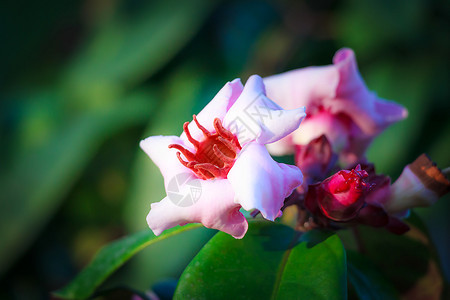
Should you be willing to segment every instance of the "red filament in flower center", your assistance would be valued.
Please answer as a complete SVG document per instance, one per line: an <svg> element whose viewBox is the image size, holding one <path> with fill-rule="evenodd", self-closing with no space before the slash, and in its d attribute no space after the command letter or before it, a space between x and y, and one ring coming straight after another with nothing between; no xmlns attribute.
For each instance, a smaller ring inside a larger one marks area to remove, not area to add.
<svg viewBox="0 0 450 300"><path fill-rule="evenodd" d="M195 148L195 154L180 145L176 144L169 145L169 148L174 148L178 150L177 157L182 164L193 171L199 178L203 179L226 178L228 173L232 167L236 158L237 153L242 149L236 136L223 127L220 119L216 118L213 123L216 133L209 132L206 128L200 125L195 115L193 115L193 119L197 126L202 132L204 136L203 141L197 141L192 137L188 128L189 122L184 123L183 129L189 141ZM181 157L182 153L186 160Z"/></svg>

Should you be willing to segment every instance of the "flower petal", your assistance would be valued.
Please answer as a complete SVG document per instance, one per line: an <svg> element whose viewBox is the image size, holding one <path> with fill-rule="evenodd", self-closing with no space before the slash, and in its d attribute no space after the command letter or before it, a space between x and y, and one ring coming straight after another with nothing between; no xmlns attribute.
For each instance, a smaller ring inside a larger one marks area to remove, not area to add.
<svg viewBox="0 0 450 300"><path fill-rule="evenodd" d="M235 102L243 90L243 86L239 78L227 83L224 86L216 95L202 110L197 116L197 119L201 125L211 132L215 131L213 124L214 119L217 118L223 120L227 112L230 108ZM197 140L203 140L203 133L192 120L188 126L188 128L193 138ZM184 131L180 137L188 144L188 140Z"/></svg>
<svg viewBox="0 0 450 300"><path fill-rule="evenodd" d="M274 142L286 136L293 131L297 129L304 117L306 116L304 107L297 108L292 110L284 110L270 99L265 96L265 90L262 78L257 75L253 75L248 80L242 93L228 112L224 119L224 126L236 135L239 141L242 146L249 142L256 140L260 144L265 144Z"/></svg>
<svg viewBox="0 0 450 300"><path fill-rule="evenodd" d="M349 133L346 125L344 121L326 111L324 111L311 116L303 122L301 127L293 133L293 140L295 144L306 145L315 139L323 135L325 135L332 145L334 152L338 153L347 146Z"/></svg>
<svg viewBox="0 0 450 300"><path fill-rule="evenodd" d="M354 51L348 48L342 48L336 52L333 58L333 65L337 68L339 75L339 83L336 88L336 96L349 97L357 93L367 93L368 91L362 78L359 73L355 55ZM363 101L359 101L363 105L368 103Z"/></svg>
<svg viewBox="0 0 450 300"><path fill-rule="evenodd" d="M324 101L325 106L329 108L331 112L336 114L340 112L349 115L365 134L375 135L392 123L399 121L407 117L407 110L402 106L393 102L379 98L376 94L368 90L359 72L354 52L351 49L343 48L336 53L333 59L333 62L339 73L339 83L336 89L336 98Z"/></svg>
<svg viewBox="0 0 450 300"><path fill-rule="evenodd" d="M264 78L264 83L266 88L267 96L268 97L286 109L294 109L303 106L307 107L314 103L319 103L322 99L329 98L334 98L336 88L338 84L339 74L334 66L322 66L320 67L310 67L294 70Z"/></svg>
<svg viewBox="0 0 450 300"><path fill-rule="evenodd" d="M169 182L169 181L173 179L176 175L185 173L194 174L191 170L182 165L178 159L176 153L179 151L175 149L170 149L167 147L171 144L178 144L190 149L190 146L184 144L183 140L176 136L152 136L140 142L140 146L159 168L164 178L164 181L166 188Z"/></svg>
<svg viewBox="0 0 450 300"><path fill-rule="evenodd" d="M240 204L246 210L258 209L265 218L273 221L279 214L285 200L302 182L302 173L297 167L278 163L272 159L264 146L253 142L248 144L243 148L228 175L228 179L232 186L235 192L235 202Z"/></svg>
<svg viewBox="0 0 450 300"><path fill-rule="evenodd" d="M239 210L241 206L233 202L234 194L231 185L227 180L223 179L206 181L198 179L192 181L188 181L179 186L178 192L181 196L190 199L184 205L180 205L176 198L174 199L170 190L168 192L168 196L158 203L152 203L150 212L147 217L147 222L149 226L157 236L169 228L179 225L183 225L187 223L202 223L205 227L217 229L227 233L236 238L242 238L245 234L248 228L248 222ZM197 193L192 194L193 188Z"/></svg>
<svg viewBox="0 0 450 300"><path fill-rule="evenodd" d="M393 123L400 121L404 119L408 116L408 112L406 108L401 105L394 102L384 100L379 97L375 103L375 109L378 115L382 117L380 126L384 128L385 127Z"/></svg>
<svg viewBox="0 0 450 300"><path fill-rule="evenodd" d="M306 106L306 113L309 114L308 109L313 106L321 104L322 99L330 99L334 98L337 85L339 81L339 74L337 70L334 66L323 66L319 67L309 67L290 71L280 74L267 77L263 79L268 97L286 109L294 109L302 106ZM293 154L295 150L293 136L293 134L266 146L273 155L282 155ZM301 134L305 130L299 129L297 134ZM319 134L314 137L321 136Z"/></svg>

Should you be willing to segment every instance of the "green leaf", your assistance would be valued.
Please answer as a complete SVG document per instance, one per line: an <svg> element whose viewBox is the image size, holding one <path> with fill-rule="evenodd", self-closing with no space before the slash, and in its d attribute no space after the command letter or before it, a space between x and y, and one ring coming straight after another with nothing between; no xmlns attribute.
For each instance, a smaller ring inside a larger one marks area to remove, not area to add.
<svg viewBox="0 0 450 300"><path fill-rule="evenodd" d="M346 271L346 254L338 236L318 231L309 232L303 235L289 227L277 223L261 222L250 222L248 232L243 239L237 240L226 234L220 232L210 240L188 266L181 277L175 293L174 299L329 299L346 299L347 292Z"/></svg>
<svg viewBox="0 0 450 300"><path fill-rule="evenodd" d="M182 227L178 227L165 231L165 233L157 237L149 230L142 231L116 241L106 246L99 251L87 267L68 285L54 293L55 296L65 299L84 299L90 296L100 284L106 280L109 276L132 257L144 248L157 242L178 234L194 229L202 227L202 224L189 224Z"/></svg>
<svg viewBox="0 0 450 300"><path fill-rule="evenodd" d="M348 274L349 280L360 300L380 300L399 299L397 292L383 276L378 272L376 267L364 256L354 251L347 251L348 261Z"/></svg>
<svg viewBox="0 0 450 300"><path fill-rule="evenodd" d="M432 256L430 248L419 239L414 238L408 234L399 236L383 230L363 226L359 227L362 250L364 254L373 264L377 266L377 270L381 273L383 277L393 284L400 293L407 291L417 284L417 282L427 273Z"/></svg>

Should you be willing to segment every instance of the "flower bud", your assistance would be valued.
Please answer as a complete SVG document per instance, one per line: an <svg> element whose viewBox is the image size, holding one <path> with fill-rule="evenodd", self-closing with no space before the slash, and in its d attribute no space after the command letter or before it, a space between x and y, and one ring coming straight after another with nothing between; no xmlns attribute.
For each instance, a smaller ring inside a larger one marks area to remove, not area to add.
<svg viewBox="0 0 450 300"><path fill-rule="evenodd" d="M319 137L314 139L306 145L297 145L295 154L296 164L302 171L305 180L307 184L312 184L325 178L337 161L337 155L333 151L331 144L325 135Z"/></svg>
<svg viewBox="0 0 450 300"><path fill-rule="evenodd" d="M391 196L384 206L387 211L391 214L396 214L411 208L429 206L433 204L441 197L450 191L450 182L426 154L422 154L412 163L406 166L400 176L391 187Z"/></svg>
<svg viewBox="0 0 450 300"><path fill-rule="evenodd" d="M308 192L305 203L306 207L311 211L315 211L314 201L322 213L328 218L335 221L347 221L356 217L358 213L365 203L365 197L370 187L365 179L369 174L358 165L355 169L350 170L342 170L318 184L310 186Z"/></svg>

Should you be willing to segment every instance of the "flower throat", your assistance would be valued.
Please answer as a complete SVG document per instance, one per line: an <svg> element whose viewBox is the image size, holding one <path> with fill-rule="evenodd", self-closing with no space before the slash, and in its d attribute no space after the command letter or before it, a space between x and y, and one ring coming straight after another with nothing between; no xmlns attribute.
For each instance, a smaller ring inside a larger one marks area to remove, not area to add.
<svg viewBox="0 0 450 300"><path fill-rule="evenodd" d="M180 145L176 144L172 144L167 147L179 150L177 157L182 164L193 171L199 178L203 179L226 178L235 161L237 155L241 148L238 140L234 134L225 128L224 128L220 119L216 118L213 123L215 129L215 133L210 132L198 122L196 115L193 115L193 119L197 126L202 132L204 136L203 141L198 141L193 138L188 128L189 122L184 123L183 128L188 140L195 148L195 154ZM187 161L185 161L180 155L183 154Z"/></svg>

